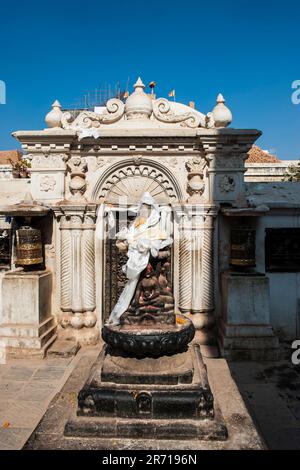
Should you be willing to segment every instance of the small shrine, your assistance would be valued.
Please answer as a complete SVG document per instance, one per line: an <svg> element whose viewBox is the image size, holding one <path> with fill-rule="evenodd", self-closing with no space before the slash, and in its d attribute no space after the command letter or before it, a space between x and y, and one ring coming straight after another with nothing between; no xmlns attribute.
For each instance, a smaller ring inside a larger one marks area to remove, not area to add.
<svg viewBox="0 0 300 470"><path fill-rule="evenodd" d="M73 340L79 346L99 343L103 326L120 320L123 328L140 328L140 322L156 323L170 329L177 321L190 321L203 347L214 347L224 355L266 349L275 354L278 342L270 323L268 279L255 271L255 224L269 210L262 204L253 202L244 180L245 162L249 150L261 133L256 130L231 129L232 114L220 93L212 111L205 114L189 106L145 93L145 84L138 78L127 100L109 99L105 106L77 112L63 109L57 100L46 117L47 128L39 131L17 131L13 135L20 142L30 165L30 181L25 196L31 200L24 213L21 201L0 207L4 225L10 270L2 278L3 304L8 312L18 312L23 303L30 306L34 297L43 296L45 309L37 313L34 319L28 314L28 329L23 328L19 313L1 316L0 337L5 337L7 352L13 354L44 354L55 341L61 339ZM168 238L158 237L161 248L153 248L147 263L140 252L132 267L123 270L132 247L128 242L139 205L142 212L139 221L146 219L156 206L156 217L160 219L158 231ZM229 297L240 294L242 286L263 299L258 315L248 310L244 321L240 322ZM27 245L29 260L36 269L28 269L20 259L20 253ZM14 278L27 285L20 298L14 295L14 282ZM138 269L145 271L142 279L127 277ZM110 341L112 332L105 329L105 340ZM37 334L33 336L31 330L33 323ZM143 197L152 203L143 205ZM126 296L126 312L122 307ZM29 245L24 239L30 235ZM34 265L35 255L39 263Z"/></svg>
<svg viewBox="0 0 300 470"><path fill-rule="evenodd" d="M247 444L260 447L252 426L234 428L220 405L220 385L212 380L212 361L218 357L227 366L226 359L269 360L278 357L280 333L291 338L296 327L299 261L300 257L298 220L299 204L298 186L285 182L275 184L245 181L245 164L249 151L262 133L255 129L237 129L230 127L234 117L220 93L212 110L204 113L190 106L146 93L143 81L139 77L127 99L111 98L104 106L77 110L64 109L56 99L45 118L47 127L41 130L22 130L13 132L30 164L30 179L13 183L0 200L0 281L2 302L0 306L0 344L9 358L44 357L64 343L71 344L73 353L87 346L94 346L98 356L80 370L80 384L71 376L77 384L75 404L61 426L59 439L72 449L80 438L97 448L112 439L173 440L191 440L196 449L199 441L217 441L219 446L234 445L236 428L247 438ZM283 309L283 288L291 293L290 311ZM231 388L232 382L228 369L224 376ZM232 387L233 396L239 401L239 392ZM289 273L288 277L276 277L281 272ZM63 391L59 396L68 408ZM246 411L241 407L243 416L249 419Z"/></svg>

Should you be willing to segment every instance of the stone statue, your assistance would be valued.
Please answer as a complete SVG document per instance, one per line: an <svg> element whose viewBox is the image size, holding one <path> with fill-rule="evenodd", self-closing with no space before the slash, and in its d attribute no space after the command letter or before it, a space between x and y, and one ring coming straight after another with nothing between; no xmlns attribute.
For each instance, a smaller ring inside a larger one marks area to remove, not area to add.
<svg viewBox="0 0 300 470"><path fill-rule="evenodd" d="M123 269L128 279L127 283L110 315L108 323L115 325L122 323L135 323L142 320L153 320L153 314L158 321L163 317L169 323L174 322L174 303L172 293L166 277L166 259L170 254L169 250L161 251L171 245L173 241L165 231L161 230L159 206L148 192L144 194L139 204L134 210L138 214L129 228L124 227L116 236L116 243L119 250L127 253L128 260Z"/></svg>

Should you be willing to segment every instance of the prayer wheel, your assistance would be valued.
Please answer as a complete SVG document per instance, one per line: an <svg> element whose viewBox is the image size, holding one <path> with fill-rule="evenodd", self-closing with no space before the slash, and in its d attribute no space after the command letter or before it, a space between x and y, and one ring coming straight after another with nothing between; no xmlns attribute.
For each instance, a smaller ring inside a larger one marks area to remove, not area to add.
<svg viewBox="0 0 300 470"><path fill-rule="evenodd" d="M33 228L29 226L24 226L16 231L16 237L17 245L16 250L17 258L16 265L27 266L37 265L43 263L42 243L41 238L41 231Z"/></svg>
<svg viewBox="0 0 300 470"><path fill-rule="evenodd" d="M238 227L233 227L231 230L231 248L230 265L236 267L244 268L256 267L255 248L255 241L256 231L251 227L243 226Z"/></svg>

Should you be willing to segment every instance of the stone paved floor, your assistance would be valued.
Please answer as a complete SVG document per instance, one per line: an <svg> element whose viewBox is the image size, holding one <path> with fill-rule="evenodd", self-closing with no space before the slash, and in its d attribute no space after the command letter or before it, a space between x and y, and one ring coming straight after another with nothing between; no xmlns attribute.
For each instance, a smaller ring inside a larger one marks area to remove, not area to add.
<svg viewBox="0 0 300 470"><path fill-rule="evenodd" d="M300 449L300 366L293 366L288 359L277 363L241 362L233 362L229 363L230 370L248 409L260 433L269 449ZM44 414L50 401L62 387L85 351L81 350L73 359L51 358L43 360L11 360L5 365L0 365L0 450L21 449Z"/></svg>
<svg viewBox="0 0 300 470"><path fill-rule="evenodd" d="M6 450L21 449L45 412L49 403L54 396L62 387L77 362L77 356L72 359L57 358L10 360L6 365L0 365L0 450Z"/></svg>
<svg viewBox="0 0 300 470"><path fill-rule="evenodd" d="M277 450L300 450L300 366L293 366L289 358L276 363L242 362L233 362L229 363L230 370L242 396L250 414L266 444L267 448Z"/></svg>

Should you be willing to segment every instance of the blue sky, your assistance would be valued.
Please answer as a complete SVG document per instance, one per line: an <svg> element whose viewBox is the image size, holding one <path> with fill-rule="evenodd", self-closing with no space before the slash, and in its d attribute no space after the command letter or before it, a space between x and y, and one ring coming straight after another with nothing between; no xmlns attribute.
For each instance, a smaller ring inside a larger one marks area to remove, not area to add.
<svg viewBox="0 0 300 470"><path fill-rule="evenodd" d="M61 0L29 1L23 2L0 2L0 80L5 81L7 89L7 103L0 106L0 149L15 149L18 145L10 135L12 131L22 129L41 129L45 128L44 117L54 99L59 99L63 106L68 106L88 91L105 84L115 85L118 79L124 87L129 76L130 90L139 74L147 85L152 79L157 82L156 94L164 97L172 89L176 89L176 99L186 103L195 99L197 109L206 113L214 106L217 94L222 91L234 115L233 128L258 128L264 132L258 143L262 148L272 150L283 159L300 158L300 107L291 103L292 82L300 78L300 32L300 2L288 0L281 2L265 0L234 0L207 2L192 0L134 0L105 2L101 0L77 1Z"/></svg>

